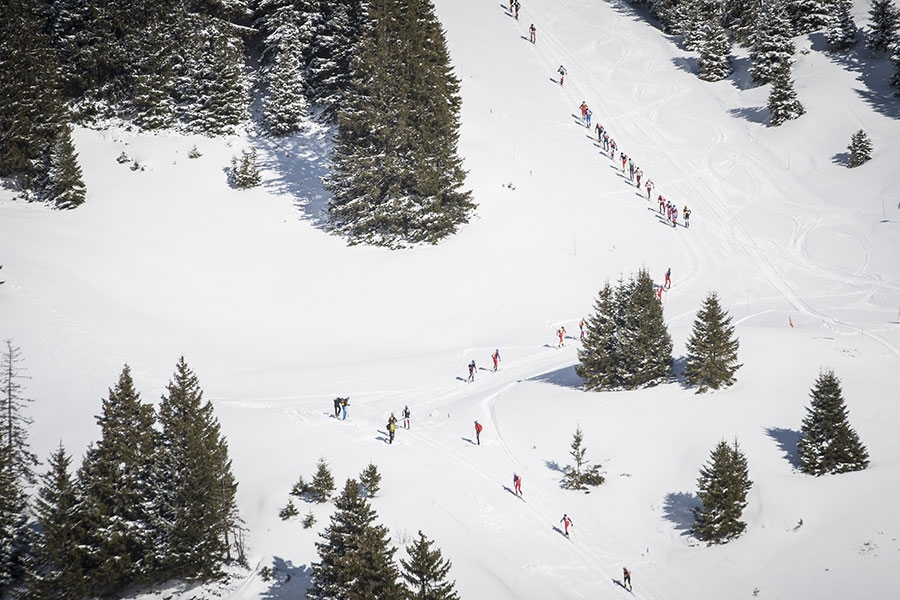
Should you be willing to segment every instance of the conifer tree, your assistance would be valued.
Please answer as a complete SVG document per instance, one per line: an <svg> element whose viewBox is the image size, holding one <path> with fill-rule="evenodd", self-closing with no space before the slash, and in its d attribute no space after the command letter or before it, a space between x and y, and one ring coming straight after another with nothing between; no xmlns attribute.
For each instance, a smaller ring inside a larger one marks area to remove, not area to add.
<svg viewBox="0 0 900 600"><path fill-rule="evenodd" d="M851 12L853 7L852 0L835 0L833 12L829 15L826 24L825 38L830 45L839 50L846 50L854 46L857 41L857 33L858 29Z"/></svg>
<svg viewBox="0 0 900 600"><path fill-rule="evenodd" d="M80 537L77 544L80 566L85 575L89 594L100 596L114 595L130 585L148 580L154 571L152 516L151 507L155 497L154 464L156 456L157 439L153 406L142 402L135 388L129 367L125 365L114 388L110 389L108 398L102 402L102 412L96 418L101 430L101 439L88 449L78 473L79 504L77 508Z"/></svg>
<svg viewBox="0 0 900 600"><path fill-rule="evenodd" d="M725 0L722 21L723 26L730 31L733 39L746 47L752 47L755 37L759 16L762 10L762 0Z"/></svg>
<svg viewBox="0 0 900 600"><path fill-rule="evenodd" d="M38 464L37 456L31 451L28 441L28 428L32 423L32 419L25 414L23 409L34 400L24 396L24 380L28 379L21 364L23 360L20 348L13 345L12 340L6 340L2 358L0 358L0 443L5 449L8 459L7 468L11 469L13 477L19 481L20 485L25 486L36 483L34 469Z"/></svg>
<svg viewBox="0 0 900 600"><path fill-rule="evenodd" d="M725 543L743 534L747 524L740 520L747 503L746 497L752 487L746 458L740 449L736 439L732 446L723 440L713 449L709 462L701 469L697 493L703 505L693 509L694 522L692 526L692 532L699 540L707 542L708 545Z"/></svg>
<svg viewBox="0 0 900 600"><path fill-rule="evenodd" d="M587 448L583 446L583 435L580 425L576 428L571 445L570 454L575 462L574 466L568 467L564 470L564 474L562 485L565 489L584 490L589 486L597 486L603 484L605 479L600 473L601 465L592 465L588 464L585 456Z"/></svg>
<svg viewBox="0 0 900 600"><path fill-rule="evenodd" d="M672 341L665 324L661 303L657 299L652 279L647 270L642 268L630 281L620 287L617 297L617 302L623 311L621 324L617 331L619 360L618 373L623 386L627 389L635 389L642 386L654 385L669 377L672 363Z"/></svg>
<svg viewBox="0 0 900 600"><path fill-rule="evenodd" d="M67 118L60 91L59 64L50 38L44 32L44 3L38 0L0 2L0 110L0 177L10 178L18 189L27 195L38 190L39 184L46 172L46 158Z"/></svg>
<svg viewBox="0 0 900 600"><path fill-rule="evenodd" d="M889 85L894 91L894 96L900 96L900 42L894 44L893 51L891 57L891 61L895 67L895 71L892 75L889 81Z"/></svg>
<svg viewBox="0 0 900 600"><path fill-rule="evenodd" d="M870 26L868 30L866 44L869 49L876 53L889 52L893 45L900 40L900 10L894 5L893 0L871 0L871 7L869 12L870 20Z"/></svg>
<svg viewBox="0 0 900 600"><path fill-rule="evenodd" d="M699 78L707 81L718 81L730 75L733 70L729 56L731 45L726 32L717 19L709 19L704 22L700 31L700 38L697 43L699 54Z"/></svg>
<svg viewBox="0 0 900 600"><path fill-rule="evenodd" d="M161 575L167 578L202 579L218 576L225 561L231 560L231 549L236 546L240 524L235 498L237 485L232 474L227 445L223 437L211 403L203 400L198 378L181 357L176 364L175 372L159 405L159 419L162 429L160 437L159 470L165 477L159 484L156 510L162 535L157 545L158 560L162 563Z"/></svg>
<svg viewBox="0 0 900 600"><path fill-rule="evenodd" d="M792 38L793 33L790 22L785 9L784 0L775 0L773 3L761 3L750 53L751 62L750 73L754 82L761 84L769 83L776 74L781 74L788 70L793 61L793 56L795 48Z"/></svg>
<svg viewBox="0 0 900 600"><path fill-rule="evenodd" d="M847 149L850 150L850 158L848 163L848 167L853 168L861 165L870 160L873 148L870 139L864 130L860 129L851 136L851 142Z"/></svg>
<svg viewBox="0 0 900 600"><path fill-rule="evenodd" d="M419 530L417 538L406 549L408 560L400 559L402 577L407 583L406 600L460 600L455 590L455 582L446 580L453 564L448 560L444 559L439 548L431 549L435 541L429 539Z"/></svg>
<svg viewBox="0 0 900 600"><path fill-rule="evenodd" d="M317 464L317 470L312 479L309 488L309 493L314 501L318 503L325 503L330 499L335 489L334 479L324 458L320 458Z"/></svg>
<svg viewBox="0 0 900 600"><path fill-rule="evenodd" d="M25 485L15 466L15 458L10 451L10 447L0 435L0 598L13 597L20 593L28 578L34 541L29 524L29 505Z"/></svg>
<svg viewBox="0 0 900 600"><path fill-rule="evenodd" d="M306 596L311 600L365 600L375 598L382 600L400 600L404 598L404 588L398 581L399 573L393 559L396 549L390 546L386 527L374 524L377 516L365 498L360 495L358 482L348 479L342 493L335 502L336 511L331 517L330 524L320 536L321 540L315 544L320 559L312 564L313 576Z"/></svg>
<svg viewBox="0 0 900 600"><path fill-rule="evenodd" d="M229 183L234 187L240 189L246 189L258 186L262 182L262 177L258 163L258 151L254 148L249 150L243 149L240 158L232 157L231 168L229 174Z"/></svg>
<svg viewBox="0 0 900 600"><path fill-rule="evenodd" d="M78 557L77 543L82 537L77 511L78 502L76 484L70 472L71 459L61 444L48 461L49 469L41 478L41 483L35 504L35 510L40 528L40 542L37 546L36 567L28 584L28 600L79 600L86 596L85 578Z"/></svg>
<svg viewBox="0 0 900 600"><path fill-rule="evenodd" d="M768 107L770 114L770 125L777 126L788 120L793 120L805 113L805 109L798 99L790 75L790 67L773 72L770 80L772 84L768 100Z"/></svg>
<svg viewBox="0 0 900 600"><path fill-rule="evenodd" d="M705 38L704 30L710 21L720 23L723 6L721 0L687 0L678 3L675 8L679 22L677 27L682 36L685 49L699 51Z"/></svg>
<svg viewBox="0 0 900 600"><path fill-rule="evenodd" d="M275 8L273 13L264 20L265 26L269 31L264 40L262 75L267 87L267 92L263 99L264 120L267 128L273 135L287 135L298 131L307 117L307 106L303 68L304 58L299 16L293 4Z"/></svg>
<svg viewBox="0 0 900 600"><path fill-rule="evenodd" d="M368 16L368 5L351 0L335 0L324 2L317 0L299 0L301 19L309 24L299 32L305 58L307 78L312 100L321 110L323 119L327 122L336 122L339 109L343 103L343 94L352 87L352 79L357 76L353 73L352 63L359 50L359 42L364 24Z"/></svg>
<svg viewBox="0 0 900 600"><path fill-rule="evenodd" d="M613 288L607 281L594 301L594 313L586 318L586 333L581 347L578 351L579 364L575 366L576 373L582 378L585 389L594 390L614 387L619 384L615 370L617 350L616 335L616 324L617 312Z"/></svg>
<svg viewBox="0 0 900 600"><path fill-rule="evenodd" d="M378 471L377 466L373 463L369 463L360 475L360 482L367 498L374 498L380 489L381 476Z"/></svg>
<svg viewBox="0 0 900 600"><path fill-rule="evenodd" d="M707 297L693 324L692 332L687 343L688 354L684 374L689 384L698 387L697 393L706 392L709 388L714 390L732 385L735 381L734 374L742 365L737 362L738 340L734 335L734 327L731 323L731 317L720 305L718 295L712 291Z"/></svg>
<svg viewBox="0 0 900 600"><path fill-rule="evenodd" d="M826 25L830 16L834 9L834 0L789 0L788 9L794 29L797 34L803 34L823 29Z"/></svg>
<svg viewBox="0 0 900 600"><path fill-rule="evenodd" d="M58 209L74 209L85 201L86 189L82 177L82 172L77 160L77 156L72 138L72 130L70 126L66 126L61 129L49 157L49 165L42 195Z"/></svg>
<svg viewBox="0 0 900 600"><path fill-rule="evenodd" d="M841 473L862 470L868 466L869 462L868 452L855 431L849 426L848 411L844 402L840 382L831 369L820 373L814 387L810 393L811 401L801 428L801 436L798 442L798 452L803 472L817 476L830 473Z"/></svg>
<svg viewBox="0 0 900 600"><path fill-rule="evenodd" d="M474 207L470 192L460 191L465 177L457 151L460 101L458 79L452 75L443 34L429 0L374 0L368 4L369 19L362 32L358 52L352 63L352 79L339 111L339 129L331 162L331 173L325 179L325 187L334 195L329 204L329 220L334 231L347 237L350 244L365 243L395 248L420 243L437 243L465 223Z"/></svg>

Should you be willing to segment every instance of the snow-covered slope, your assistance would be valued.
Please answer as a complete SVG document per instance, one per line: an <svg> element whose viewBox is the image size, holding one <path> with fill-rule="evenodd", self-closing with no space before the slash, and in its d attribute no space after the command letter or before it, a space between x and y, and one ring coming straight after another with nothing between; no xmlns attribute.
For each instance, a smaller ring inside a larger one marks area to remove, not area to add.
<svg viewBox="0 0 900 600"><path fill-rule="evenodd" d="M515 21L498 1L436 0L463 94L461 150L479 210L472 222L443 244L398 252L346 245L321 230L322 175L328 146L322 131L292 140L186 138L172 135L141 136L115 129L75 132L89 195L84 207L62 214L0 196L0 335L21 348L30 377L33 449L45 458L60 440L78 457L99 433L92 417L127 361L145 400L160 396L181 354L195 371L228 436L254 570L275 565L282 581L265 582L253 571L225 591L234 600L300 597L308 582L317 534L327 525L331 506L300 507L319 518L311 531L276 517L294 481L325 457L339 483L375 461L384 477L381 496L372 503L400 547L422 530L454 562L452 573L462 598L612 598L625 593L613 583L625 565L632 569L636 596L667 599L892 597L899 584L900 528L894 506L900 487L900 407L895 381L900 370L900 171L900 106L876 76L888 66L859 53L849 62L828 55L820 34L799 38L794 80L807 114L778 128L767 127L766 88L750 88L740 48L734 78L709 85L692 74L697 60L623 2L529 0ZM716 289L736 323L744 366L733 389L699 396L677 382L633 393L583 393L576 375L578 325L604 281L628 276L644 266L658 279L671 266L674 286L662 299L678 359L704 295ZM819 369L832 367L841 379L852 423L871 453L872 465L864 472L815 479L794 472L795 442ZM686 535L700 467L717 441L737 437L748 458L753 482L744 537L709 549ZM663 195L692 209L691 229L665 226L643 190L633 188L578 120L582 100ZM559 481L577 425L583 427L589 460L603 464L608 482L588 495L560 490ZM266 184L252 191L231 190L223 172L233 154L257 146L266 163ZM841 164L851 134L862 127L875 146L874 160L852 171ZM414 426L387 446L383 423L408 404ZM344 423L328 417L334 395L351 395L350 419ZM564 512L575 521L570 541L554 530ZM513 470L523 476L524 502L509 493ZM145 167L135 172L114 160L122 151ZM465 383L465 365L474 358L480 366L475 383ZM504 358L499 373L485 370L496 347ZM474 418L485 424L481 447L472 444ZM573 336L558 350L553 332L561 325ZM564 87L554 81L560 63L569 70ZM537 27L537 44L526 40L530 23ZM857 2L858 23L864 24L866 6ZM204 156L186 157L195 143Z"/></svg>

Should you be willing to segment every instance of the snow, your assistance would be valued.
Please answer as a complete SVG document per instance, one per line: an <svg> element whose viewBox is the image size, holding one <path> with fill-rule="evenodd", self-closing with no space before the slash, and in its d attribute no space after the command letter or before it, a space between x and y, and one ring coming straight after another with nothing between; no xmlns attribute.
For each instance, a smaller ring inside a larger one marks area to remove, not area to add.
<svg viewBox="0 0 900 600"><path fill-rule="evenodd" d="M900 105L885 86L889 64L858 47L848 59L827 54L821 34L799 37L793 79L807 115L776 128L766 126L768 87L750 88L746 52L736 48L736 73L712 85L696 78L696 55L684 52L627 3L535 0L523 4L518 23L496 2L436 0L464 96L460 146L478 210L470 224L442 244L401 251L346 245L323 228L325 131L279 140L136 134L120 128L74 131L88 193L87 204L66 213L17 202L0 190L0 336L22 348L30 404L32 449L45 459L61 440L77 460L100 433L93 416L126 362L147 402L161 396L181 354L198 376L228 439L253 567L216 592L231 600L301 597L309 580L318 534L327 526L333 505L297 506L318 518L312 530L277 516L299 474L309 479L324 456L339 486L374 461L384 478L373 508L401 548L421 529L453 563L452 575L462 598L616 598L626 593L613 583L628 565L637 597L667 599L892 597L900 584L900 525L894 508L900 487L900 405L896 384L900 363L900 143ZM674 286L662 298L679 365L695 314L712 289L735 320L743 367L731 389L698 396L677 381L640 392L583 393L576 375L578 321L590 312L599 287L644 267L660 280L671 266ZM873 459L864 472L814 478L796 472L796 440L814 382L822 368L832 368L840 379L852 423ZM748 459L752 485L743 536L724 546L706 547L688 535L699 470L718 440L737 438ZM582 99L663 195L692 209L691 229L665 227L643 189L631 188L576 118ZM602 464L607 482L589 494L560 489L575 427L582 426L588 461ZM264 165L264 185L251 191L232 190L225 181L231 157L256 146ZM872 161L852 171L844 166L850 135L862 127L875 148ZM386 445L386 418L408 404L413 426ZM347 422L329 418L336 395L352 397ZM570 541L555 531L564 512L574 520ZM134 171L114 161L122 151L146 168ZM523 477L524 502L511 493L513 471ZM559 350L553 333L563 324L571 336ZM485 424L481 446L473 445L475 418ZM867 3L856 1L857 24L867 24ZM464 382L472 358L480 365L475 383ZM488 372L495 347L503 357L499 373ZM560 63L569 71L563 88L554 82ZM275 566L277 580L264 581L259 570ZM536 45L526 39L531 22L538 28ZM185 599L198 590L169 589ZM203 156L187 158L195 144Z"/></svg>

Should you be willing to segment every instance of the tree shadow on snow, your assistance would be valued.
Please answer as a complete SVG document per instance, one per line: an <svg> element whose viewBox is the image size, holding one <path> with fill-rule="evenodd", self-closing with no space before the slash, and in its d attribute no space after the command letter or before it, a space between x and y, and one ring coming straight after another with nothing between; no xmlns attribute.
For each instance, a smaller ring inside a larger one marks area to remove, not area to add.
<svg viewBox="0 0 900 600"><path fill-rule="evenodd" d="M669 521L673 523L675 529L682 532L682 535L689 535L694 519L692 511L693 508L703 506L699 497L692 493L678 492L667 494L664 500L663 509L665 518Z"/></svg>
<svg viewBox="0 0 900 600"><path fill-rule="evenodd" d="M849 164L851 154L848 152L840 152L842 153L837 153L832 156L832 163L841 166L848 166Z"/></svg>
<svg viewBox="0 0 900 600"><path fill-rule="evenodd" d="M683 56L681 57L676 57L672 59L672 63L678 68L688 73L697 75L699 72L699 63L698 58L694 57Z"/></svg>
<svg viewBox="0 0 900 600"><path fill-rule="evenodd" d="M800 431L783 428L771 427L765 429L768 436L775 440L781 450L785 453L785 457L793 467L799 469L801 464L797 449L797 445L801 435Z"/></svg>
<svg viewBox="0 0 900 600"><path fill-rule="evenodd" d="M260 600L292 600L296 598L305 598L311 582L312 571L311 567L304 565L295 566L291 561L286 561L279 557L273 557L272 569L273 573L272 579L268 589L260 596Z"/></svg>
<svg viewBox="0 0 900 600"><path fill-rule="evenodd" d="M262 169L275 173L275 177L266 179L263 185L274 193L292 196L294 206L298 209L303 219L308 221L315 227L323 230L327 228L327 204L332 195L323 188L321 178L329 172L327 163L331 152L331 142L329 138L329 130L316 125L310 133L300 133L292 136L256 138L253 145L261 150L260 165Z"/></svg>
<svg viewBox="0 0 900 600"><path fill-rule="evenodd" d="M740 108L735 108L728 111L733 116L745 119L746 121L762 124L767 124L770 118L770 114L767 107L742 107Z"/></svg>
<svg viewBox="0 0 900 600"><path fill-rule="evenodd" d="M575 372L574 366L570 366L533 377L528 379L528 381L535 381L548 383L562 387L566 387L576 389L582 388L582 380Z"/></svg>
<svg viewBox="0 0 900 600"><path fill-rule="evenodd" d="M549 469L557 472L564 473L564 469L555 461L551 460L545 460L545 466Z"/></svg>
<svg viewBox="0 0 900 600"><path fill-rule="evenodd" d="M684 374L686 366L687 358L686 356L680 356L673 359L672 370L672 377L682 388L687 389L691 387Z"/></svg>

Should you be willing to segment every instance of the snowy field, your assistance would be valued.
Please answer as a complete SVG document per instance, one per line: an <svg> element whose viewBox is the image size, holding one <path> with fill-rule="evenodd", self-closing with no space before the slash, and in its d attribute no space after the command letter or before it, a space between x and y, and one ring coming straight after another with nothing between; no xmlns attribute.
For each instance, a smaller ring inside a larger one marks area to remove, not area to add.
<svg viewBox="0 0 900 600"><path fill-rule="evenodd" d="M32 449L45 459L61 440L76 459L100 434L93 418L126 362L145 401L160 397L181 354L196 373L228 439L252 564L221 592L228 600L302 599L332 505L298 506L318 517L312 530L277 518L298 475L309 479L324 456L340 487L372 460L384 477L373 507L401 549L422 530L454 564L451 573L462 599L529 600L618 598L628 593L615 584L625 564L633 571L634 596L665 600L893 598L900 587L900 434L900 142L900 103L884 85L891 65L859 48L848 58L828 55L821 33L798 38L794 83L808 114L776 128L766 126L768 86L751 88L745 51L736 48L736 75L711 85L696 78L696 58L619 0L526 0L516 22L500 0L435 0L463 90L461 148L478 211L471 223L441 245L399 251L347 246L322 228L327 142L324 131L279 141L247 136L217 139L77 129L75 137L88 190L87 204L68 213L20 203L0 190L0 337L20 346L29 380ZM679 367L696 311L712 289L735 320L742 364L735 387L699 396L679 381L635 392L585 393L576 375L578 326L604 282L626 278L644 266L659 280L670 267L674 286L662 297ZM795 446L811 388L823 367L840 377L852 424L869 450L872 466L863 472L815 478L797 472ZM748 459L752 485L742 538L710 548L688 536L699 471L717 442L737 438ZM663 195L692 209L691 229L669 227L579 123L582 100ZM588 494L560 489L573 432L581 425L589 462L601 463L608 482ZM264 185L248 192L228 188L225 170L233 155L256 146L265 162ZM875 148L873 160L854 170L845 168L850 135L866 130ZM386 444L385 419L407 404L413 427ZM336 395L352 397L347 422L328 417ZM556 529L564 512L575 521L570 541ZM511 493L513 471L523 476L524 502ZM123 151L145 168L133 171L115 160ZM487 370L495 347L503 355L499 373ZM866 25L868 3L856 1L857 24ZM473 444L475 418L485 425L481 446ZM466 364L478 361L476 382L466 383ZM562 325L571 337L558 349L554 333ZM259 570L274 566L278 580L262 581ZM564 87L555 82L560 63L569 71ZM530 23L537 27L537 44L526 40ZM195 143L202 157L186 157Z"/></svg>

